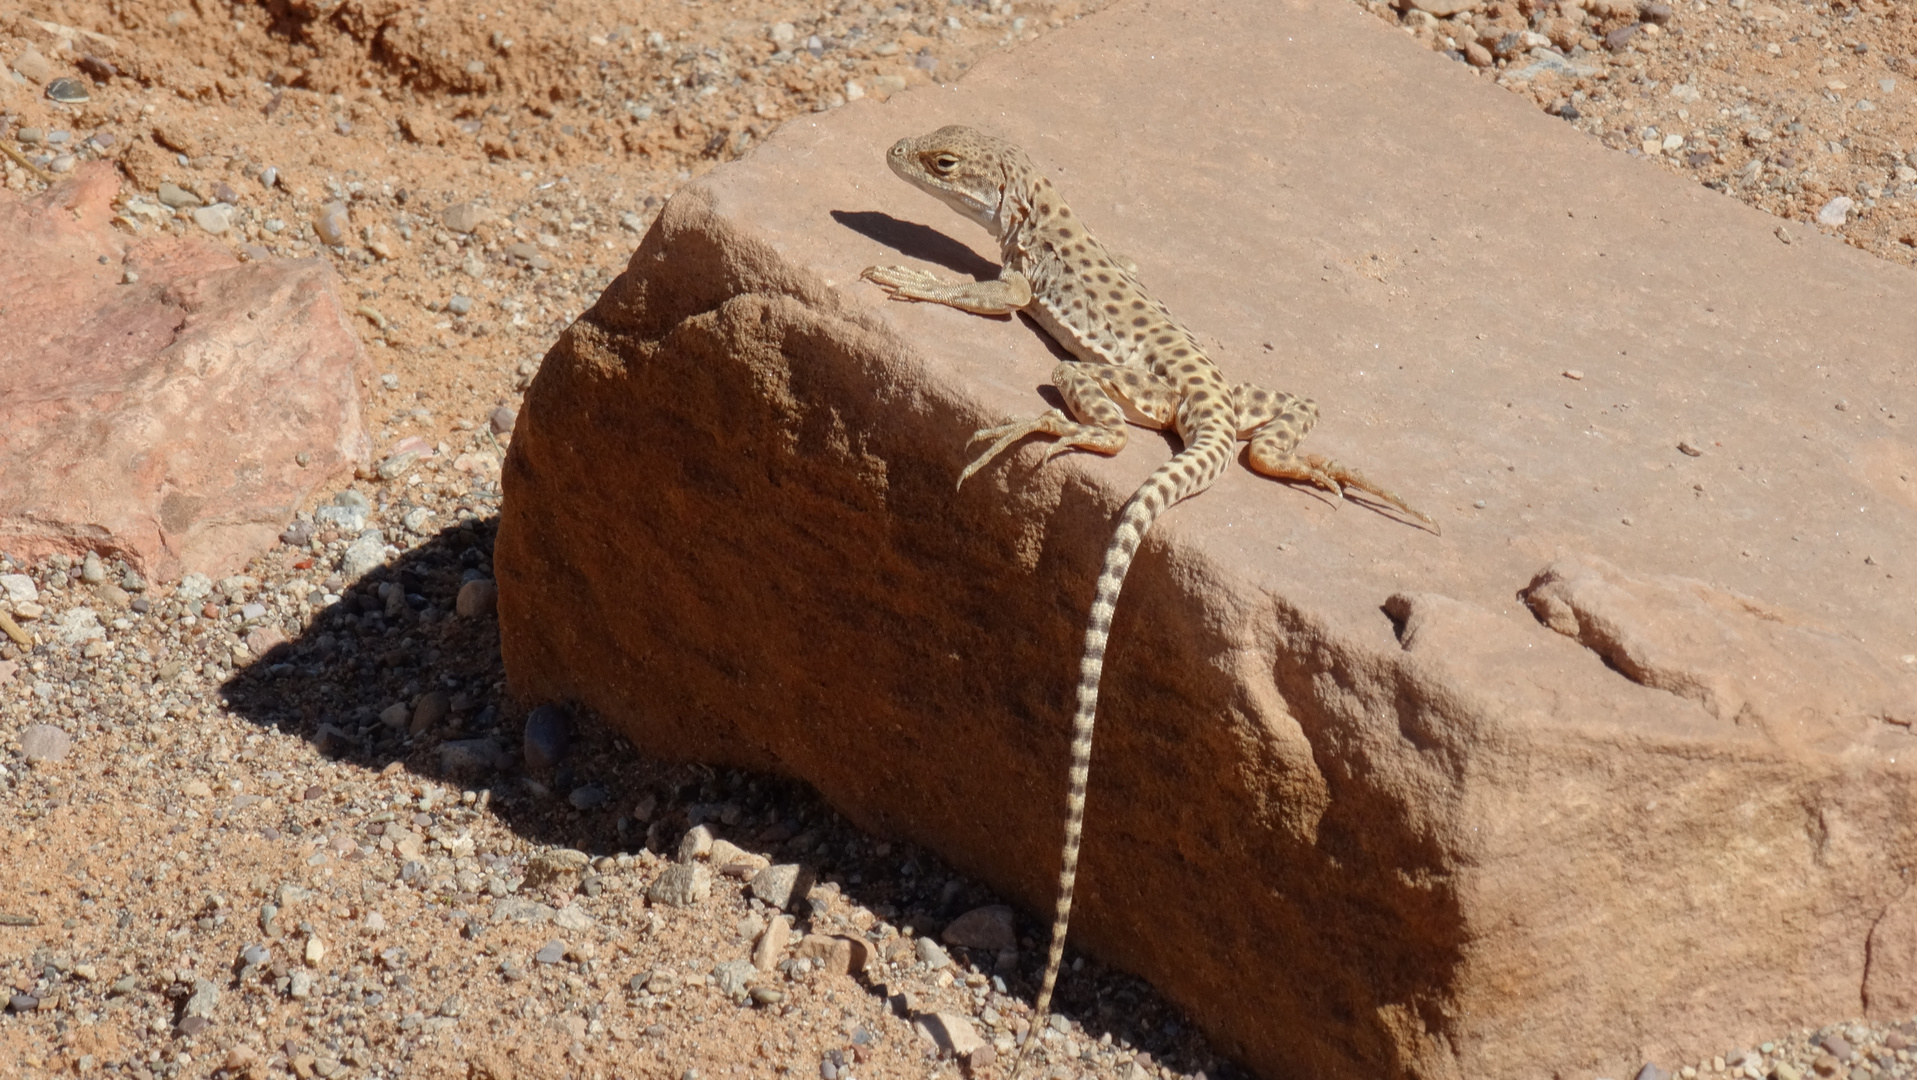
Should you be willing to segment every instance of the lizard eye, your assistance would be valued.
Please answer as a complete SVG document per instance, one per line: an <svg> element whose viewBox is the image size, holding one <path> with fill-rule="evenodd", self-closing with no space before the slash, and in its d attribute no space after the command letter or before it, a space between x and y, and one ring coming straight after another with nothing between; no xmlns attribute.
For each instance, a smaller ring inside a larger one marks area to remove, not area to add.
<svg viewBox="0 0 1917 1080"><path fill-rule="evenodd" d="M940 173L948 173L955 169L959 163L957 156L948 153L939 155L934 161L934 166Z"/></svg>

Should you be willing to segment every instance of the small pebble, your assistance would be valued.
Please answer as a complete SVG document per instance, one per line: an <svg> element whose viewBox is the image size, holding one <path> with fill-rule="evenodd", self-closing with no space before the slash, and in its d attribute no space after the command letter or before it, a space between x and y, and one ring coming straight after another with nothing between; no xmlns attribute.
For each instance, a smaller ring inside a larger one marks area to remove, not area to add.
<svg viewBox="0 0 1917 1080"><path fill-rule="evenodd" d="M90 101L90 94L85 83L79 79L69 78L59 78L51 81L47 86L46 94L49 99L65 104L79 104Z"/></svg>
<svg viewBox="0 0 1917 1080"><path fill-rule="evenodd" d="M556 939L552 939L535 953L534 959L537 963L550 965L559 963L565 960L567 953L567 947L563 941Z"/></svg>
<svg viewBox="0 0 1917 1080"><path fill-rule="evenodd" d="M473 300L470 296L454 294L447 303L448 310L457 315L466 315L471 312L473 305Z"/></svg>
<svg viewBox="0 0 1917 1080"><path fill-rule="evenodd" d="M558 706L547 704L534 708L527 718L523 739L523 756L528 769L543 771L555 767L564 757L571 741L571 722L565 711Z"/></svg>
<svg viewBox="0 0 1917 1080"><path fill-rule="evenodd" d="M231 207L223 204L216 204L211 206L201 207L193 210L191 215L196 225L209 234L218 235L226 233L231 226Z"/></svg>
<svg viewBox="0 0 1917 1080"><path fill-rule="evenodd" d="M23 52L12 59L11 67L32 82L37 84L46 83L52 74L52 63L32 45L28 45Z"/></svg>
<svg viewBox="0 0 1917 1080"><path fill-rule="evenodd" d="M948 966L951 962L949 956L943 948L929 937L921 937L916 940L914 950L918 960L931 969L938 970Z"/></svg>
<svg viewBox="0 0 1917 1080"><path fill-rule="evenodd" d="M441 215L441 222L450 231L464 234L471 233L489 216L485 210L472 202L462 202L448 207Z"/></svg>
<svg viewBox="0 0 1917 1080"><path fill-rule="evenodd" d="M746 994L750 980L758 975L756 967L748 960L731 960L714 965L713 974L719 992L728 997L740 997Z"/></svg>
<svg viewBox="0 0 1917 1080"><path fill-rule="evenodd" d="M496 582L490 579L477 579L463 584L456 597L455 610L461 618L475 618L492 614L496 608L498 591Z"/></svg>
<svg viewBox="0 0 1917 1080"><path fill-rule="evenodd" d="M202 200L196 195L172 182L162 182L158 188L155 196L162 204L175 209L198 207L202 205Z"/></svg>
<svg viewBox="0 0 1917 1080"><path fill-rule="evenodd" d="M489 420L490 428L495 435L506 435L513 431L516 421L516 412L510 407L502 405L497 407L490 413Z"/></svg>
<svg viewBox="0 0 1917 1080"><path fill-rule="evenodd" d="M647 899L653 903L679 907L690 907L709 898L712 886L711 871L702 863L676 863L664 870L647 889Z"/></svg>
<svg viewBox="0 0 1917 1080"><path fill-rule="evenodd" d="M345 245L350 240L350 221L347 208L343 202L334 201L326 204L318 211L313 220L313 228L323 244L336 247Z"/></svg>
<svg viewBox="0 0 1917 1080"><path fill-rule="evenodd" d="M72 747L72 737L61 728L47 724L33 724L25 728L20 737L21 751L26 760L35 763L51 763L60 761L66 758Z"/></svg>
<svg viewBox="0 0 1917 1080"><path fill-rule="evenodd" d="M796 864L775 864L758 871L750 881L749 887L753 896L776 910L784 910L797 898L802 897L805 890L801 886L808 875L802 867Z"/></svg>
<svg viewBox="0 0 1917 1080"><path fill-rule="evenodd" d="M409 727L410 733L417 735L433 729L442 723L450 713L450 697L444 690L435 690L423 694L414 708Z"/></svg>

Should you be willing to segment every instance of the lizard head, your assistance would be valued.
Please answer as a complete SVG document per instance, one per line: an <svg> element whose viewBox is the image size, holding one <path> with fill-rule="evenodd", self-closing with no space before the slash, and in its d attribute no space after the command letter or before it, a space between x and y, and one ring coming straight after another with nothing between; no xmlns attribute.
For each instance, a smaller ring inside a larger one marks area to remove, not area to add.
<svg viewBox="0 0 1917 1080"><path fill-rule="evenodd" d="M1027 200L1019 186L1035 173L1027 156L1014 145L966 126L951 125L922 136L901 139L888 150L887 161L892 170L903 179L945 203L961 215L976 221L996 237L1003 235Z"/></svg>

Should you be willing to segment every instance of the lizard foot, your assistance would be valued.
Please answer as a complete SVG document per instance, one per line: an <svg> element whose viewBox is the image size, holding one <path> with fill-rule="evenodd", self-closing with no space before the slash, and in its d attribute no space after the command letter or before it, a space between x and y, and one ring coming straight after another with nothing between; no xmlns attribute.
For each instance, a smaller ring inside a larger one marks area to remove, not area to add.
<svg viewBox="0 0 1917 1080"><path fill-rule="evenodd" d="M860 276L886 290L892 299L912 301L938 302L943 299L942 292L950 287L935 275L923 270L902 266L871 266L862 271Z"/></svg>
<svg viewBox="0 0 1917 1080"><path fill-rule="evenodd" d="M1302 460L1311 472L1306 479L1343 497L1349 497L1346 488L1366 492L1427 526L1435 533L1441 535L1441 529L1433 519L1412 507L1395 493L1375 483L1356 470L1333 460L1316 455L1304 455Z"/></svg>
<svg viewBox="0 0 1917 1080"><path fill-rule="evenodd" d="M1290 451L1270 452L1254 445L1251 455L1251 463L1258 472L1279 479L1308 483L1328 491L1340 500L1350 497L1350 491L1363 491L1415 519L1439 535L1442 531L1433 519L1412 507L1395 493L1375 483L1355 469L1319 455L1297 454Z"/></svg>
<svg viewBox="0 0 1917 1080"><path fill-rule="evenodd" d="M991 446L964 469L959 478L958 486L1014 444L1029 435L1040 434L1058 438L1061 442L1048 451L1045 460L1074 448L1109 454L1118 452L1126 442L1124 429L1113 430L1079 423L1066 416L1061 410L1053 409L1046 413L1031 418L977 431L969 441L973 443L989 439L993 441Z"/></svg>
<svg viewBox="0 0 1917 1080"><path fill-rule="evenodd" d="M958 283L946 282L929 272L905 266L873 266L863 270L860 276L879 285L894 300L936 303L983 315L1003 316L1031 304L1032 296L1028 279L1023 274L1008 272L995 280Z"/></svg>

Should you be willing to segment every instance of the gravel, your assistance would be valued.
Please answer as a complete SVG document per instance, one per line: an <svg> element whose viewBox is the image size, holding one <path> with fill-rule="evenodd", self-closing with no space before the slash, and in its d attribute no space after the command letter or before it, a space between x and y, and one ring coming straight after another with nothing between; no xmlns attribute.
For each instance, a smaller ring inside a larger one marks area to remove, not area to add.
<svg viewBox="0 0 1917 1080"><path fill-rule="evenodd" d="M678 184L761 141L780 120L957 74L977 57L1069 19L1068 8L937 3L799 13L729 5L722 20L651 29L569 25L516 55L554 58L524 102L481 80L433 100L422 81L326 51L355 47L351 19L311 38L303 75L241 50L245 80L161 52L182 32L163 17L117 28L110 67L87 68L83 38L56 58L21 48L7 62L39 86L83 68L96 79L85 111L14 94L1 134L33 153L121 159L134 174L120 203L129 234L186 235L327 261L386 324L357 319L378 378L362 404L382 465L288 525L281 545L233 578L145 582L113 558L0 560L0 612L25 638L0 640L0 841L11 888L0 906L6 1066L30 1075L206 1076L230 1061L229 1075L391 1077L471 1059L469 1072L544 1075L621 1075L637 1060L662 1075L723 1076L736 1066L870 1078L924 1076L940 1067L894 1003L965 1019L983 1039L971 1067L1012 1052L1026 1030L1047 929L914 846L859 833L803 788L775 777L649 760L589 717L539 710L536 724L504 692L491 561L503 453L523 394L554 334L595 301ZM1682 58L1718 34L1761 45L1724 6L1644 11L1618 49L1536 43L1530 24L1451 44L1456 55L1593 137L1774 213L1911 263L1897 229L1917 178L1916 137L1893 162L1887 126L1909 122L1879 29L1824 8L1792 13L1825 40L1878 41L1869 54L1827 51L1843 70L1812 85L1764 85L1761 70ZM1235 1075L1149 987L1086 959L1063 980L1047 1072L1134 1078ZM1846 1023L1786 1033L1709 1061L1655 1063L1685 1080L1757 1069L1764 1075L1909 1075L1908 1025ZM494 79L539 15L530 7L493 20L468 46ZM854 940L875 957L862 975L834 974L799 954L815 938ZM195 48L268 38L266 9L240 7L244 33L190 15ZM747 960L784 909L797 923L767 969ZM1448 46L1418 14L1367 4L1435 49ZM745 880L708 860L738 851L775 864ZM41 180L6 163L6 185L33 192ZM594 80L561 101L548 94L578 72ZM1852 205L1836 227L1814 219L1840 197ZM197 213L226 207L223 233ZM686 864L670 857L699 829ZM468 79L463 61L432 78Z"/></svg>
<svg viewBox="0 0 1917 1080"><path fill-rule="evenodd" d="M1597 140L1781 218L1825 230L1886 259L1917 266L1917 121L1906 100L1909 71L1917 65L1905 11L1856 4L1614 3L1607 0L1435 0L1399 3L1355 0L1359 6L1407 31L1424 47L1447 53Z"/></svg>

